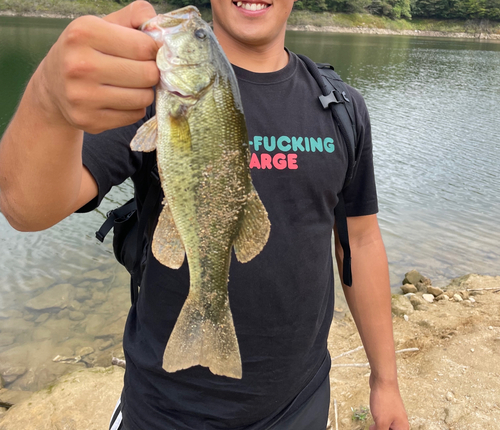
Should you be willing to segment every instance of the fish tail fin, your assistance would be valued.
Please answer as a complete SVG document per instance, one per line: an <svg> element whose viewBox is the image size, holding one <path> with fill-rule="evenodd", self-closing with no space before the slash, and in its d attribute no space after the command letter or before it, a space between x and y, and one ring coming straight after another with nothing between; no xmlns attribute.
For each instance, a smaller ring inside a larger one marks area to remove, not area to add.
<svg viewBox="0 0 500 430"><path fill-rule="evenodd" d="M242 369L239 348L228 298L219 306L206 309L203 304L197 296L189 294L183 307L168 341L163 358L163 369L168 372L172 372L198 365L208 367L213 374L226 376L238 379L242 378Z"/></svg>

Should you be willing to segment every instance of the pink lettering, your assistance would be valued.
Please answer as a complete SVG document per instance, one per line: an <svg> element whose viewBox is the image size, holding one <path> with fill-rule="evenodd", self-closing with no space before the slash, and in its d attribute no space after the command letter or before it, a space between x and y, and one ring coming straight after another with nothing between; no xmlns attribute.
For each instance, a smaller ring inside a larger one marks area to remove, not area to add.
<svg viewBox="0 0 500 430"><path fill-rule="evenodd" d="M280 152L273 157L273 163L274 167L280 170L282 170L286 168L287 167L286 156Z"/></svg>

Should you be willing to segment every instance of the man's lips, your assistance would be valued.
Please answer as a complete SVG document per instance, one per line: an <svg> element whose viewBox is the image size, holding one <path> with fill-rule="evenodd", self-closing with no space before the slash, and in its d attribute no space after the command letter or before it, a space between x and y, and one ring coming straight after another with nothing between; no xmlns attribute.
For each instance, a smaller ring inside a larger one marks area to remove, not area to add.
<svg viewBox="0 0 500 430"><path fill-rule="evenodd" d="M240 8L250 11L259 11L268 8L270 5L266 3L263 3L247 2L238 1L233 3Z"/></svg>

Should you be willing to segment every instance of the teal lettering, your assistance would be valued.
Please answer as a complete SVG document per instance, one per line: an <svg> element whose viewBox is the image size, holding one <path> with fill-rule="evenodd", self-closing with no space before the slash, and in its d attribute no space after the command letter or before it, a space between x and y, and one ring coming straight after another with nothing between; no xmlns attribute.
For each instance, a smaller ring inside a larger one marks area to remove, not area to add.
<svg viewBox="0 0 500 430"><path fill-rule="evenodd" d="M299 149L302 153L304 150L304 148L302 144L303 140L303 138L301 137L295 138L297 137L292 137L292 150L296 153Z"/></svg>
<svg viewBox="0 0 500 430"><path fill-rule="evenodd" d="M290 150L291 148L290 142L291 142L290 138L286 136L282 136L278 138L277 145L280 150L286 152ZM287 145L283 145L283 141L287 143Z"/></svg>
<svg viewBox="0 0 500 430"><path fill-rule="evenodd" d="M321 138L315 139L311 137L310 140L311 150L312 152L316 152L317 149L319 152L323 152L323 146Z"/></svg>
<svg viewBox="0 0 500 430"><path fill-rule="evenodd" d="M271 136L269 144L269 139L266 135L263 140L264 144L264 148L269 152L274 151L276 147L276 138L273 136Z"/></svg>
<svg viewBox="0 0 500 430"><path fill-rule="evenodd" d="M310 149L309 140L306 136L305 141L305 147L307 152L310 152Z"/></svg>
<svg viewBox="0 0 500 430"><path fill-rule="evenodd" d="M253 145L254 145L254 149L256 152L259 151L259 148L262 144L262 136L254 136Z"/></svg>
<svg viewBox="0 0 500 430"><path fill-rule="evenodd" d="M332 138L326 137L323 142L324 148L326 152L330 153L334 152L335 148L334 141Z"/></svg>

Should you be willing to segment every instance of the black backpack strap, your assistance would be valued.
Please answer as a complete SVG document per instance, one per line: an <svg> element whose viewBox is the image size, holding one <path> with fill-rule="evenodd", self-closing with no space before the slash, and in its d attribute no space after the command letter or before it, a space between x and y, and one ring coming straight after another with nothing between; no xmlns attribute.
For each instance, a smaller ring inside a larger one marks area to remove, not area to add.
<svg viewBox="0 0 500 430"><path fill-rule="evenodd" d="M349 89L334 70L332 65L321 63L316 63L307 57L299 54L299 58L304 62L308 70L315 79L321 89L322 95L318 97L324 109L330 108L333 117L340 130L345 142L348 156L348 167L343 189L348 185L354 175L356 167L356 152L357 137L355 121L354 108L350 100ZM343 282L345 285L352 286L351 256L348 234L347 219L343 191L341 191L338 196L339 200L335 209L335 215L338 237L343 250Z"/></svg>
<svg viewBox="0 0 500 430"><path fill-rule="evenodd" d="M107 213L107 217L106 221L102 224L100 228L95 234L97 239L102 243L111 229L114 225L115 221L123 218L130 217L136 211L137 207L135 199L131 199L124 205L116 209L112 210Z"/></svg>
<svg viewBox="0 0 500 430"><path fill-rule="evenodd" d="M138 297L139 289L142 279L144 264L144 254L145 236L150 219L154 212L161 194L161 185L156 163L151 172L151 179L149 188L144 201L139 219L137 235L137 241L135 261L134 267L131 273L131 280L130 289L132 306L135 303Z"/></svg>

